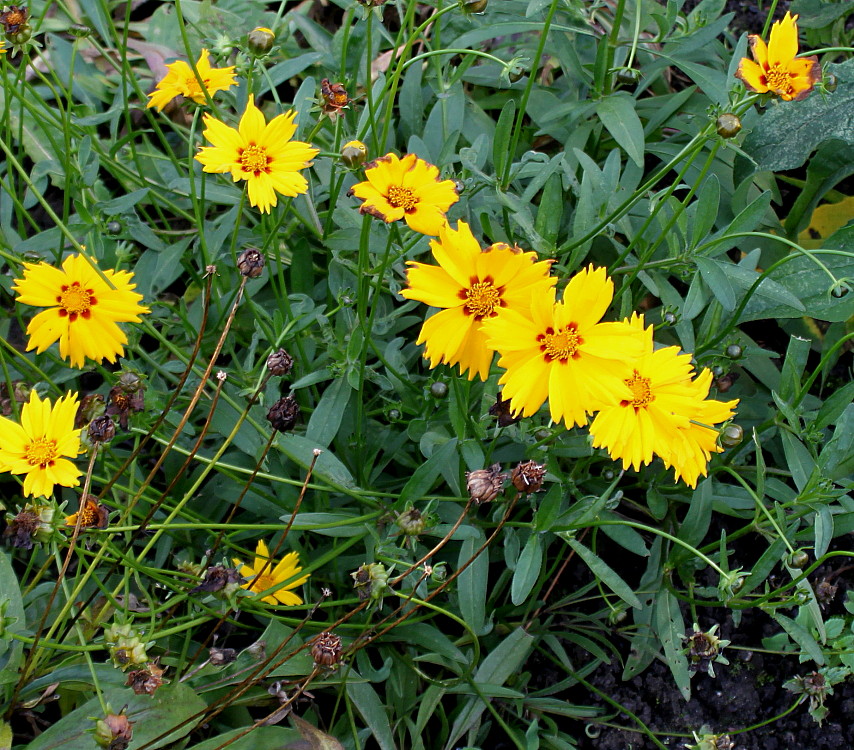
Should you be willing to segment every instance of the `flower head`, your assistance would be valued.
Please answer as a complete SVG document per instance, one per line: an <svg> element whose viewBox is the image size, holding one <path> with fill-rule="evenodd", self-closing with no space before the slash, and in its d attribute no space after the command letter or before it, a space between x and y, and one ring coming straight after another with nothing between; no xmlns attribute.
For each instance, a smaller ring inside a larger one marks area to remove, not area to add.
<svg viewBox="0 0 854 750"><path fill-rule="evenodd" d="M413 154L408 154L401 159L390 153L371 162L365 169L366 180L355 185L349 190L350 194L362 200L361 213L368 213L388 223L402 219L416 232L436 236L446 221L445 213L459 199L454 181L448 180L440 181L438 168L418 158Z"/></svg>
<svg viewBox="0 0 854 750"><path fill-rule="evenodd" d="M279 563L274 565L270 558L268 548L263 540L259 540L256 547L255 558L252 566L246 565L236 558L233 563L240 568L240 573L246 580L240 586L255 593L260 593L286 582L295 577L303 569L299 564L299 556L297 552L291 552L285 555ZM280 603L289 606L299 605L303 603L303 599L291 591L301 585L308 579L310 575L304 575L292 581L263 597L262 601L271 604Z"/></svg>
<svg viewBox="0 0 854 750"><path fill-rule="evenodd" d="M614 394L624 392L624 380L631 376L630 362L642 353L644 346L643 336L627 322L599 322L609 306L613 296L613 283L607 276L604 268L593 269L592 265L574 276L565 289L562 301L556 302L554 288L533 296L529 317L509 307L501 309L496 316L484 322L483 327L489 345L501 354L498 365L506 370L498 382L504 386L502 397L509 397L512 411L529 417L548 399L552 419L556 422L563 420L569 426L586 424L587 415L614 398Z"/></svg>
<svg viewBox="0 0 854 750"><path fill-rule="evenodd" d="M816 56L797 58L798 50L798 42L797 15L793 16L788 11L783 19L772 24L768 46L758 35L749 35L749 42L754 61L746 58L741 59L736 75L752 92L776 94L786 101L803 99L809 94L821 77L821 69Z"/></svg>
<svg viewBox="0 0 854 750"><path fill-rule="evenodd" d="M420 301L442 310L425 321L416 343L426 343L425 355L433 368L442 362L452 365L459 364L460 372L468 371L469 380L478 375L486 381L494 351L486 345L486 336L481 329L481 324L505 308L527 314L533 297L547 292L557 281L549 275L551 261L536 262L536 253L521 251L500 242L482 250L467 224L459 221L457 230L453 230L446 224L439 229L439 239L430 241L431 251L439 266L410 261L407 273L408 287L400 293L403 297Z"/></svg>
<svg viewBox="0 0 854 750"><path fill-rule="evenodd" d="M99 362L105 358L114 363L117 355L123 355L127 338L117 322L140 322L140 314L149 312L148 308L141 305L142 295L133 292L132 272L103 270L103 278L93 261L80 255L66 257L60 270L43 262L37 264L25 263L23 279L16 279L13 289L18 293L17 302L24 304L49 308L37 314L28 324L27 333L30 338L26 351L34 349L40 354L58 339L60 356L69 359L72 367L83 367L86 358Z"/></svg>
<svg viewBox="0 0 854 750"><path fill-rule="evenodd" d="M219 91L227 90L236 83L235 67L217 68L211 67L208 49L203 49L196 64L199 80L195 75L191 66L180 60L167 65L168 72L165 77L158 82L154 91L149 94L149 101L145 108L155 107L160 111L178 95L191 99L198 104L205 104L206 100L203 88L199 83L200 78L210 96Z"/></svg>
<svg viewBox="0 0 854 750"><path fill-rule="evenodd" d="M294 119L297 113L293 111L276 116L268 124L251 94L245 111L236 130L205 113L204 120L206 128L203 135L213 146L201 148L195 158L204 165L203 171L211 173L230 173L234 181L247 180L250 205L258 207L262 213L269 213L271 206L277 206L277 193L291 197L307 192L308 182L299 172L310 165L318 150L307 143L291 140L296 130Z"/></svg>
<svg viewBox="0 0 854 750"><path fill-rule="evenodd" d="M48 399L41 400L33 389L28 402L22 408L20 425L4 417L0 417L0 470L24 475L24 494L28 496L51 496L55 484L67 487L78 486L81 472L68 458L75 458L80 451L80 429L74 429L74 420L78 405L77 393L68 393L54 404Z"/></svg>

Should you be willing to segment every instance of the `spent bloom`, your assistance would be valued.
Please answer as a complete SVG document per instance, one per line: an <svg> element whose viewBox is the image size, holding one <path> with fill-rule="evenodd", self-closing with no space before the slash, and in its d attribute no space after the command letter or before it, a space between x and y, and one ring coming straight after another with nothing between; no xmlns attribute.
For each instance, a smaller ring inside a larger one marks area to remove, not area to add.
<svg viewBox="0 0 854 750"><path fill-rule="evenodd" d="M291 590L301 585L309 578L308 574L291 581L303 568L299 565L299 555L296 551L286 554L277 565L272 562L267 546L263 540L259 540L256 547L255 558L252 566L243 564L239 559L234 559L234 564L239 567L239 572L245 580L241 587L255 593L262 593L286 581L291 582L262 597L262 601L271 604L280 604L291 606L303 604L303 599Z"/></svg>
<svg viewBox="0 0 854 750"><path fill-rule="evenodd" d="M750 90L759 93L771 93L779 96L786 101L803 99L810 93L821 77L821 69L816 56L798 58L798 40L797 15L793 16L787 11L785 17L772 25L768 45L757 35L749 35L749 42L754 61L747 58L741 59L736 75Z"/></svg>
<svg viewBox="0 0 854 750"><path fill-rule="evenodd" d="M205 104L206 100L204 90L206 89L211 96L218 91L227 90L236 83L235 67L217 68L211 67L208 49L203 49L196 63L199 79L195 74L191 66L183 61L179 60L167 65L168 72L165 77L158 82L154 91L149 94L149 101L145 108L155 107L160 111L178 95L192 100L198 104ZM200 78L204 88L199 83Z"/></svg>
<svg viewBox="0 0 854 750"><path fill-rule="evenodd" d="M494 352L488 346L480 325L505 307L527 314L533 297L545 294L557 281L549 275L551 261L537 262L536 252L524 252L501 242L482 250L467 224L461 220L456 231L445 224L439 230L439 239L430 241L431 251L439 266L410 261L407 273L408 287L400 293L403 297L420 301L442 310L425 321L416 343L426 343L425 355L433 368L442 362L452 365L458 364L461 374L467 371L469 379L479 376L483 380L487 379Z"/></svg>
<svg viewBox="0 0 854 750"><path fill-rule="evenodd" d="M70 255L64 260L60 269L43 262L37 264L25 263L23 278L14 280L18 303L49 308L35 315L27 327L29 339L27 351L34 349L40 354L58 339L60 356L69 359L72 367L82 367L87 358L99 363L104 359L115 363L117 355L123 355L127 338L117 322L139 322L141 314L149 312L149 308L141 305L142 295L132 291L136 285L131 283L134 274L125 271L97 270L95 262L80 255Z"/></svg>
<svg viewBox="0 0 854 750"><path fill-rule="evenodd" d="M403 219L412 230L435 237L446 221L445 215L451 205L459 200L455 182L451 180L440 181L438 168L420 159L414 154L408 154L401 159L390 153L366 165L365 172L366 181L358 183L351 188L349 193L363 201L360 212L370 214L388 223Z"/></svg>
<svg viewBox="0 0 854 750"><path fill-rule="evenodd" d="M277 205L277 193L290 197L306 193L308 188L307 180L299 172L308 167L318 150L307 143L291 140L296 130L294 120L297 113L293 110L275 117L268 123L250 94L245 112L241 118L237 129L228 126L208 114L204 116L205 131L203 135L213 145L201 148L195 158L203 164L203 171L210 173L230 173L234 182L247 180L250 205L258 207L262 213L270 213L270 208Z"/></svg>
<svg viewBox="0 0 854 750"><path fill-rule="evenodd" d="M20 424L0 416L0 470L19 475L24 474L24 495L50 497L56 484L67 487L78 486L81 472L71 460L80 453L80 429L73 426L78 406L77 393L68 393L54 404L48 399L41 400L34 389L21 411Z"/></svg>
<svg viewBox="0 0 854 750"><path fill-rule="evenodd" d="M615 394L624 392L624 380L631 376L630 362L642 353L644 347L642 335L627 322L600 322L613 298L613 285L604 268L593 269L592 265L573 276L566 288L561 301L556 303L554 287L532 297L529 316L509 307L500 309L497 315L482 324L490 346L501 354L498 365L506 370L498 382L503 386L502 397L509 398L512 413L530 417L548 398L552 421L558 422L562 420L569 426L586 424L588 414L614 399Z"/></svg>

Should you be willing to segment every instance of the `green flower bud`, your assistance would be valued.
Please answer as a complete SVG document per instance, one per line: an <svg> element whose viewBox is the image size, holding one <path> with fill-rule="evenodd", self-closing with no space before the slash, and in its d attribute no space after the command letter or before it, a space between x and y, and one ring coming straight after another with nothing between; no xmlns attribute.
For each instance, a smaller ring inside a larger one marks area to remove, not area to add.
<svg viewBox="0 0 854 750"><path fill-rule="evenodd" d="M742 124L739 117L732 113L723 113L716 119L716 130L719 135L724 138L731 138L738 134L742 127Z"/></svg>
<svg viewBox="0 0 854 750"><path fill-rule="evenodd" d="M248 48L251 53L257 57L265 56L272 48L275 40L275 34L271 29L264 27L257 27L248 33Z"/></svg>

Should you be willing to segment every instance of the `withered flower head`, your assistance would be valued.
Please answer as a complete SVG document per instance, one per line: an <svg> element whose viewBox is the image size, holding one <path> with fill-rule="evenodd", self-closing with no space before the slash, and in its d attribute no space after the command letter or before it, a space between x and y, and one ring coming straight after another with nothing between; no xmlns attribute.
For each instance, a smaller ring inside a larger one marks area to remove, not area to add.
<svg viewBox="0 0 854 750"><path fill-rule="evenodd" d="M821 579L814 587L816 598L820 605L820 606L825 607L831 603L835 597L838 591L838 585L834 585L828 579Z"/></svg>
<svg viewBox="0 0 854 750"><path fill-rule="evenodd" d="M44 542L50 539L53 529L54 508L50 505L43 505L35 503L27 503L21 511L16 515L7 514L7 527L3 532L3 538L10 541L11 546L26 549L32 549L34 541Z"/></svg>
<svg viewBox="0 0 854 750"><path fill-rule="evenodd" d="M342 642L340 637L331 631L327 631L320 634L313 640L310 652L316 666L328 669L334 669L341 662L342 646Z"/></svg>
<svg viewBox="0 0 854 750"><path fill-rule="evenodd" d="M10 397L6 382L0 382L0 416L9 417L12 413L12 400L21 405L29 400L30 386L22 381L12 381L13 390L12 397Z"/></svg>
<svg viewBox="0 0 854 750"><path fill-rule="evenodd" d="M108 395L108 403L105 415L117 417L122 430L128 430L128 422L130 414L144 411L144 385L139 375L133 372L125 371L120 376L116 384L111 389Z"/></svg>
<svg viewBox="0 0 854 750"><path fill-rule="evenodd" d="M115 435L115 424L110 416L105 414L95 418L89 423L88 432L88 437L92 443L100 443L109 442Z"/></svg>
<svg viewBox="0 0 854 750"><path fill-rule="evenodd" d="M2 24L5 34L10 35L18 33L22 26L27 26L30 16L27 6L20 6L12 5L0 15L0 24Z"/></svg>
<svg viewBox="0 0 854 750"><path fill-rule="evenodd" d="M713 662L717 662L726 665L730 663L721 653L725 647L729 645L730 641L721 639L716 636L716 632L719 626L715 624L709 631L704 632L700 630L696 622L693 627L693 632L683 637L683 648L688 657L690 671L706 671L711 678L715 676Z"/></svg>
<svg viewBox="0 0 854 750"><path fill-rule="evenodd" d="M231 584L238 586L243 579L236 568L232 568L221 565L207 567L203 581L199 585L192 589L190 593L194 593L203 591L212 593L217 592L222 590Z"/></svg>
<svg viewBox="0 0 854 750"><path fill-rule="evenodd" d="M80 524L80 529L103 529L108 527L108 509L103 504L99 503L97 498L92 495L87 495L81 509L73 514L66 517L65 525L69 527L76 527L78 521L78 517L82 517Z"/></svg>
<svg viewBox="0 0 854 750"><path fill-rule="evenodd" d="M520 492L527 494L536 492L541 489L546 471L546 467L531 460L519 463L512 471L510 476L510 480L514 487Z"/></svg>
<svg viewBox="0 0 854 750"><path fill-rule="evenodd" d="M354 581L354 587L360 600L365 600L370 598L376 600L381 600L387 586L389 574L385 567L382 563L366 563L359 567L357 571L350 574Z"/></svg>
<svg viewBox="0 0 854 750"><path fill-rule="evenodd" d="M267 418L274 430L285 432L292 430L298 420L300 413L300 408L298 403L293 395L289 395L280 399L268 411Z"/></svg>
<svg viewBox="0 0 854 750"><path fill-rule="evenodd" d="M125 750L129 745L133 735L132 724L124 713L124 709L118 714L107 714L104 719L97 720L94 732L94 739L99 746L108 750Z"/></svg>
<svg viewBox="0 0 854 750"><path fill-rule="evenodd" d="M155 661L147 664L143 669L129 671L126 686L130 686L136 694L143 694L153 695L158 688L164 683L162 676L166 670L160 667Z"/></svg>
<svg viewBox="0 0 854 750"><path fill-rule="evenodd" d="M93 420L97 417L104 415L105 411L105 399L102 394L92 393L83 397L80 402L75 417L74 426L77 430L85 427Z"/></svg>
<svg viewBox="0 0 854 750"><path fill-rule="evenodd" d="M267 356L266 364L268 369L272 375L279 376L283 376L289 374L293 367L294 363L293 358L285 349L281 348Z"/></svg>
<svg viewBox="0 0 854 750"><path fill-rule="evenodd" d="M341 115L340 110L347 107L350 101L348 93L345 87L340 83L332 83L325 77L321 82L321 95L323 100L321 106L322 111L332 120Z"/></svg>
<svg viewBox="0 0 854 750"><path fill-rule="evenodd" d="M235 661L237 657L237 653L235 649L231 648L221 648L211 647L209 651L209 660L212 665L217 666L221 666L229 664Z"/></svg>
<svg viewBox="0 0 854 750"><path fill-rule="evenodd" d="M259 277L262 273L265 265L265 259L261 252L254 248L246 248L238 257L237 266L241 274L246 277L254 279Z"/></svg>
<svg viewBox="0 0 854 750"><path fill-rule="evenodd" d="M489 407L488 413L497 419L497 423L499 427L506 427L516 423L521 420L521 412L515 417L510 410L510 400L503 400L501 393L497 393L496 401L493 405Z"/></svg>
<svg viewBox="0 0 854 750"><path fill-rule="evenodd" d="M503 484L506 478L506 474L501 473L501 465L497 463L486 469L477 470L466 473L466 486L472 500L477 504L492 502L502 492Z"/></svg>

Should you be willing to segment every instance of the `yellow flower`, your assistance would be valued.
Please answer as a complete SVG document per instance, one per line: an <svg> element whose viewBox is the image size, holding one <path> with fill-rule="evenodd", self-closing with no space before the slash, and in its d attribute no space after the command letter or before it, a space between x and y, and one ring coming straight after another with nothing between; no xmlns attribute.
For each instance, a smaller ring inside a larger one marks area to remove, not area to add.
<svg viewBox="0 0 854 750"><path fill-rule="evenodd" d="M759 93L769 92L777 95L786 101L803 99L807 96L821 77L821 69L816 56L797 58L798 50L798 42L797 15L792 16L788 11L783 19L773 24L768 45L757 35L749 35L750 49L755 61L745 58L741 59L736 75L752 91Z"/></svg>
<svg viewBox="0 0 854 750"><path fill-rule="evenodd" d="M234 559L235 566L240 566L240 575L246 580L240 586L255 593L261 593L291 579L303 569L299 564L299 556L297 552L291 552L285 555L279 563L274 566L270 558L268 548L263 540L259 540L256 547L255 560L251 567L242 563L239 559ZM292 581L263 597L262 601L274 605L278 603L289 606L299 605L303 603L302 597L290 591L303 583L309 578L308 574Z"/></svg>
<svg viewBox="0 0 854 750"><path fill-rule="evenodd" d="M28 496L51 496L55 484L67 487L79 486L80 469L65 457L75 458L80 451L80 429L74 429L74 421L78 406L77 393L69 393L52 405L49 399L41 400L35 391L31 391L29 400L22 408L20 425L4 417L0 417L0 468L13 474L26 474L24 481L24 494Z"/></svg>
<svg viewBox="0 0 854 750"><path fill-rule="evenodd" d="M166 66L169 71L163 79L159 81L154 91L148 95L150 99L145 108L157 107L160 111L175 97L181 95L199 104L205 104L206 100L203 90L190 65L180 60ZM236 83L235 67L211 68L208 49L203 49L196 64L196 68L205 88L211 96L218 91L227 90Z"/></svg>
<svg viewBox="0 0 854 750"><path fill-rule="evenodd" d="M133 292L132 273L124 271L104 270L103 274L110 283L104 280L89 260L80 255L66 257L60 270L45 263L24 263L23 279L16 279L14 289L18 294L17 301L23 304L50 308L37 314L29 323L27 333L30 338L26 351L34 349L40 354L58 339L60 356L70 358L71 366L82 367L86 358L99 362L105 358L114 363L117 355L123 355L127 338L117 322L140 322L140 314L149 312L148 308L141 305L142 295Z"/></svg>
<svg viewBox="0 0 854 750"><path fill-rule="evenodd" d="M296 131L294 120L297 113L293 111L276 116L268 124L251 94L245 111L236 130L206 114L203 119L206 127L203 135L213 146L202 147L195 158L204 165L203 171L210 173L231 173L234 182L246 179L250 204L258 207L262 213L269 213L270 207L278 205L276 193L291 197L307 192L308 183L299 171L310 166L312 159L319 150L304 142L290 140Z"/></svg>
<svg viewBox="0 0 854 750"><path fill-rule="evenodd" d="M644 349L644 336L627 322L599 322L609 306L613 296L613 283L607 276L604 268L593 269L592 265L574 276L567 286L561 302L555 302L554 288L533 297L529 317L509 308L500 309L496 316L484 322L483 329L488 339L488 345L501 354L498 365L506 370L498 382L504 386L501 397L510 399L511 412L528 416L535 413L548 397L551 417L556 422L563 420L569 426L586 424L587 415L625 390L624 380L632 375L630 364Z"/></svg>
<svg viewBox="0 0 854 750"><path fill-rule="evenodd" d="M425 321L416 343L426 343L425 355L433 368L442 362L452 365L459 364L460 374L468 370L469 380L479 375L482 380L487 379L494 352L487 346L486 337L480 327L483 321L496 315L499 309L508 308L525 314L529 312L532 296L545 294L557 281L549 276L551 261L536 262L536 252L525 253L500 242L482 250L467 224L460 221L456 232L446 224L439 229L439 240L432 240L430 246L439 267L411 261L407 272L408 288L401 292L402 296L444 309Z"/></svg>
<svg viewBox="0 0 854 750"><path fill-rule="evenodd" d="M368 213L389 223L403 218L410 228L423 234L436 236L446 220L445 214L451 206L459 200L455 183L451 180L440 181L438 168L418 158L413 154L408 154L401 159L390 153L371 162L365 169L366 180L354 185L348 193L362 200L361 213Z"/></svg>

